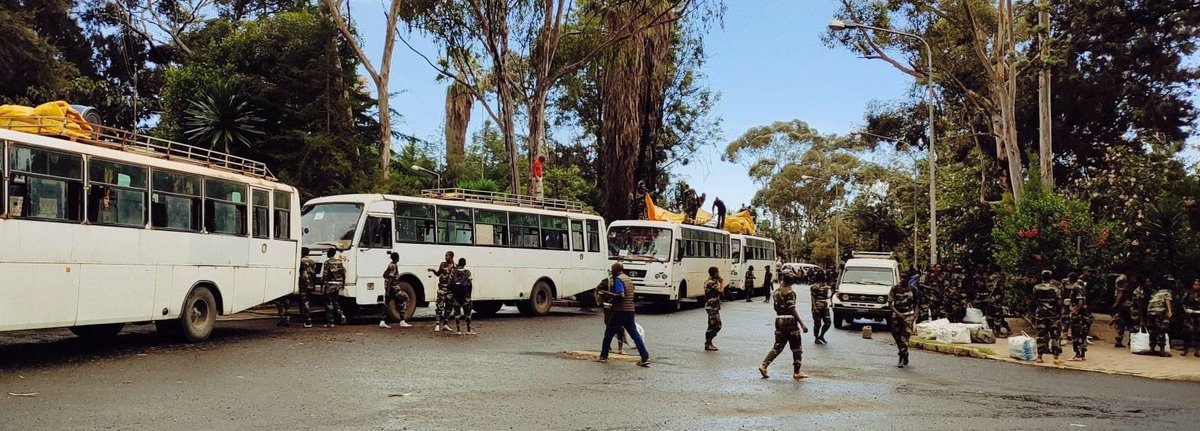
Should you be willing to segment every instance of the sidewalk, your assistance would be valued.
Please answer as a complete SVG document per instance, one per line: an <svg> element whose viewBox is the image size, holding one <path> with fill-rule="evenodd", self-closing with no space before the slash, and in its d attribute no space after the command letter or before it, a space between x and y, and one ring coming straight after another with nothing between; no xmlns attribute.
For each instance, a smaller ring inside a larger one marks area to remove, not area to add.
<svg viewBox="0 0 1200 431"><path fill-rule="evenodd" d="M1130 354L1128 348L1114 348L1115 330L1108 325L1111 319L1108 315L1096 314L1092 328L1093 344L1089 345L1086 362L1068 361L1074 354L1069 342L1062 347L1062 366L1054 365L1050 354L1045 355L1045 363L1041 364L1022 361L1009 357L1007 339L1001 337L993 344L972 343L947 345L928 340L911 339L910 347L950 354L1003 361L1033 366L1079 370L1109 374L1136 376L1155 379L1200 382L1200 358L1192 356L1181 357L1179 350L1173 350L1170 358ZM1009 323L1015 335L1020 335L1022 331L1033 338L1037 334L1024 319L1010 318Z"/></svg>

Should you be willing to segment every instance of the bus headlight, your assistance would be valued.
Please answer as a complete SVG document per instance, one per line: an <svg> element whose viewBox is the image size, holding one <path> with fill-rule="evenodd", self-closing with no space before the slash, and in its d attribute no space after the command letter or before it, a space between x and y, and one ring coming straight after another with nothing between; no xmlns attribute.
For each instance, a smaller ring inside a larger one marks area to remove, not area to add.
<svg viewBox="0 0 1200 431"><path fill-rule="evenodd" d="M655 278L664 280L668 278L667 276L668 275L663 272L658 272L660 273L655 274Z"/></svg>

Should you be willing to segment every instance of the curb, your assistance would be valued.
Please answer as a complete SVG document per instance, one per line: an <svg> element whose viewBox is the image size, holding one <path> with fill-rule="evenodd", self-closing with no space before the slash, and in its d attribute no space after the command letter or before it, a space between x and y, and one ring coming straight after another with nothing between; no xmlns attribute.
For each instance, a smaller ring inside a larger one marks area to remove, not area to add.
<svg viewBox="0 0 1200 431"><path fill-rule="evenodd" d="M1193 382L1200 382L1200 376L1192 375L1163 376L1147 375L1129 371L1100 368L1081 368L1065 362L1061 365L1056 365L1049 361L1041 364L1034 362L1029 362L998 355L987 349L940 343L921 339L910 339L909 346L923 350L963 357L970 357L980 359L986 359L1028 366L1088 372L1101 374L1127 376L1166 381Z"/></svg>

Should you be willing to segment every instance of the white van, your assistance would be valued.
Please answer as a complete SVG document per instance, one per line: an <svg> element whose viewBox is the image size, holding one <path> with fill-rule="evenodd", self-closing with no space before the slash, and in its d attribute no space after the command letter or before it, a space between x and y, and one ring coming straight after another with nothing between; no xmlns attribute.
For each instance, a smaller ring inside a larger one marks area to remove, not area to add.
<svg viewBox="0 0 1200 431"><path fill-rule="evenodd" d="M891 288L900 281L899 265L891 253L854 252L852 258L847 261L838 282L837 289L832 301L833 309L833 324L837 329L857 318L868 318L882 322L889 318L891 313L887 303L887 296Z"/></svg>

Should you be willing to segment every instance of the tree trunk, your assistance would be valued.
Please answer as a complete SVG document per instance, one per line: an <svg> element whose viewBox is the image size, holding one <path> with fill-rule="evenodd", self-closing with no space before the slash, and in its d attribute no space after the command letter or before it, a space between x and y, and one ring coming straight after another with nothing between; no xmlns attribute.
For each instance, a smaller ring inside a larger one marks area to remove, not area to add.
<svg viewBox="0 0 1200 431"><path fill-rule="evenodd" d="M530 163L536 160L539 156L543 154L543 146L546 140L545 136L546 122L545 118L546 104L548 89L540 87L534 89L533 96L528 103L528 159ZM529 179L529 186L530 195L533 195L535 186L532 172Z"/></svg>
<svg viewBox="0 0 1200 431"><path fill-rule="evenodd" d="M641 37L635 37L615 45L613 53L609 55L602 73L600 85L604 96L602 104L605 118L601 126L604 142L601 154L605 168L602 185L605 193L606 215L608 219L624 219L629 217L631 193L634 183L635 160L639 148L640 128L638 110L639 94L644 76L641 72L644 46ZM606 14L604 26L617 29L631 18L633 5L626 4L614 8Z"/></svg>
<svg viewBox="0 0 1200 431"><path fill-rule="evenodd" d="M455 81L447 89L445 106L446 112L446 122L444 130L445 135L447 167L446 171L447 183L453 185L457 184L460 178L465 158L465 143L471 115L471 110L474 103L474 97L470 90Z"/></svg>
<svg viewBox="0 0 1200 431"><path fill-rule="evenodd" d="M1049 189L1053 187L1054 182L1053 175L1053 154L1051 136L1051 73L1048 63L1050 53L1049 46L1049 5L1043 0L1039 6L1039 24L1041 28L1039 36L1040 62L1039 81L1039 166L1043 184Z"/></svg>
<svg viewBox="0 0 1200 431"><path fill-rule="evenodd" d="M387 180L390 176L390 172L389 168L391 156L391 134L390 111L387 83L387 78L376 80L379 117L380 126L379 157L379 167L382 179Z"/></svg>

